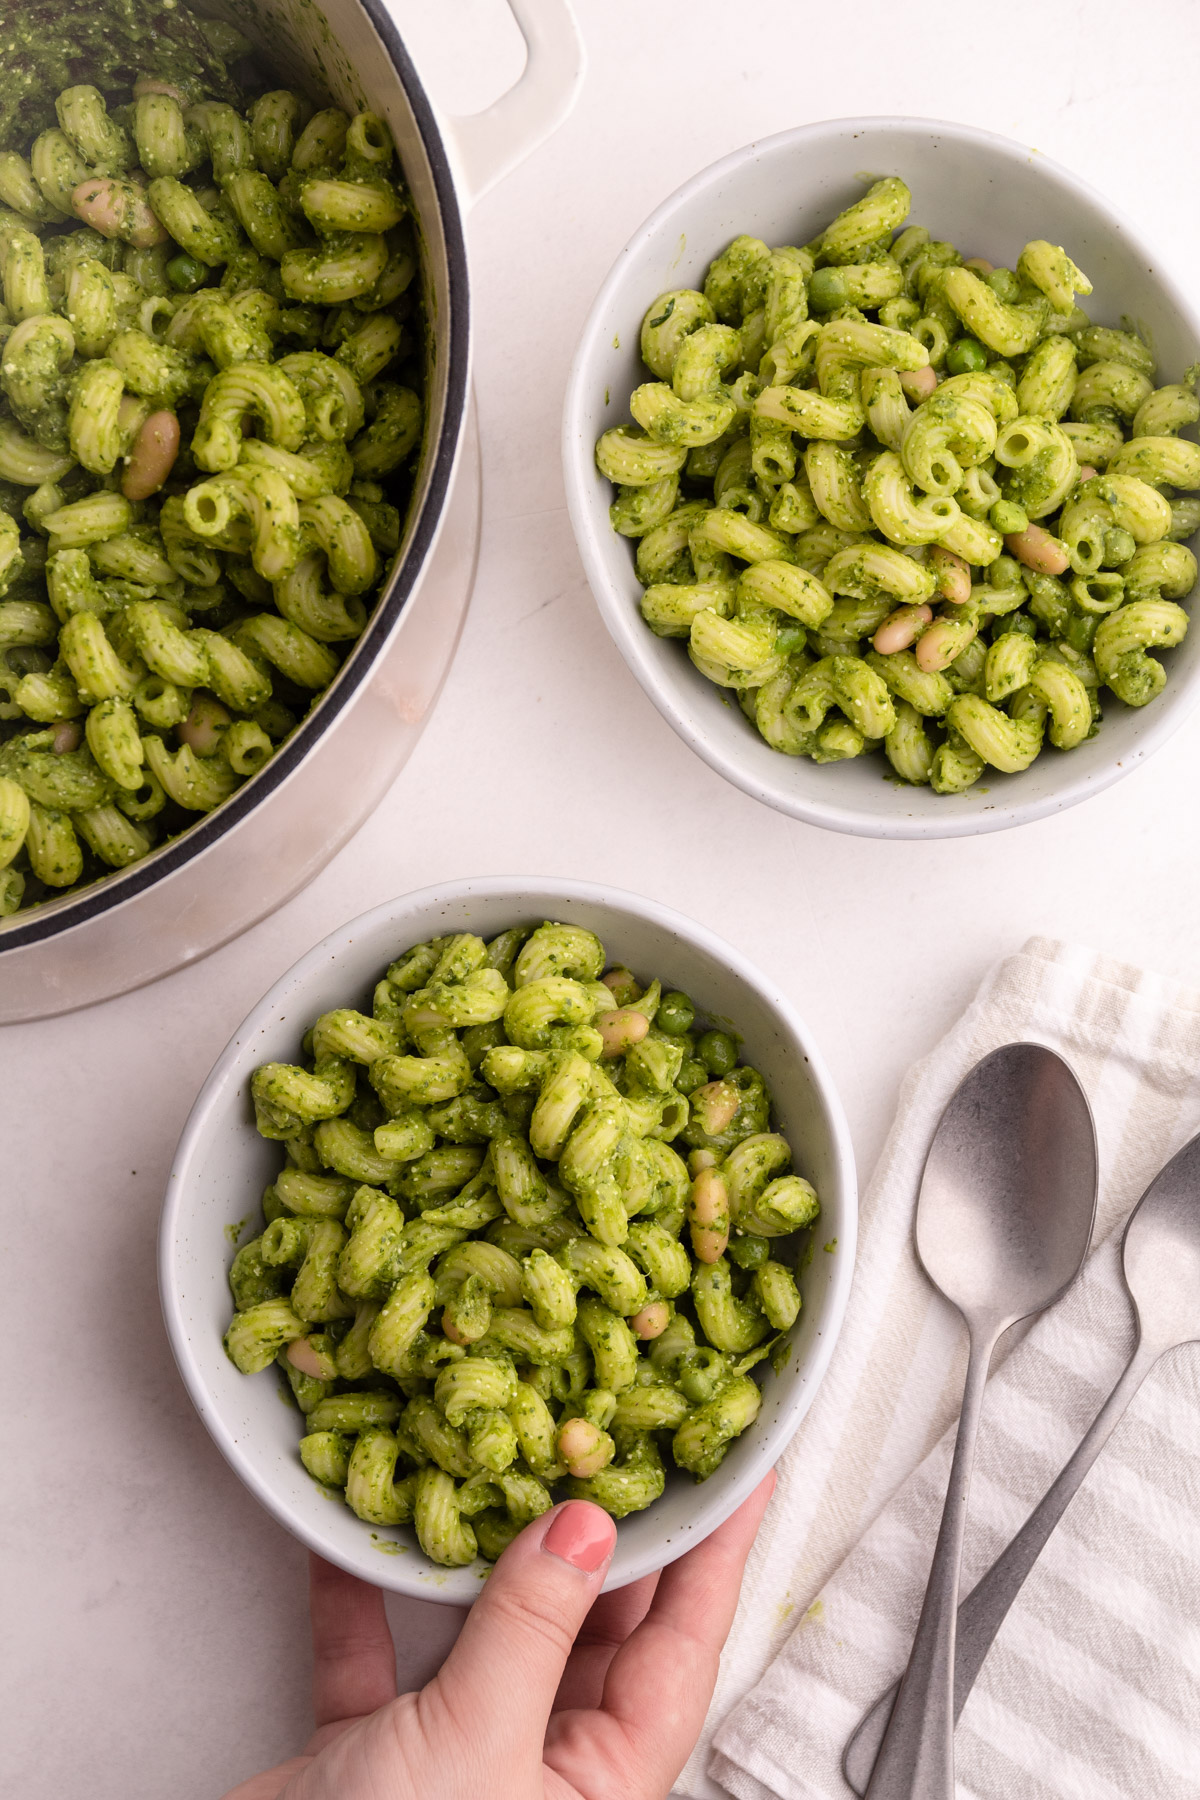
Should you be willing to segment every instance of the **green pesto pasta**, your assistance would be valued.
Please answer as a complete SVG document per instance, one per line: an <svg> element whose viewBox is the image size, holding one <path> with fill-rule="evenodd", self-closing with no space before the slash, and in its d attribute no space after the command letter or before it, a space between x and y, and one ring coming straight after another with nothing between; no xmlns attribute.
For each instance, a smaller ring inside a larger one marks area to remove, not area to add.
<svg viewBox="0 0 1200 1800"><path fill-rule="evenodd" d="M240 33L211 21L161 25L132 0L123 28L106 45L83 20L72 23L71 81L41 107L0 109L10 141L0 152L0 840L0 919L128 866L220 804L265 764L327 688L363 630L398 549L423 427L424 342L415 233L389 130L373 113L351 117L255 78ZM239 58L237 86L220 58Z"/></svg>
<svg viewBox="0 0 1200 1800"><path fill-rule="evenodd" d="M260 1066L249 1083L260 1134L281 1144L286 1162L262 1197L263 1228L237 1251L228 1274L234 1310L224 1347L243 1374L261 1373L275 1360L304 1419L298 1454L307 1471L373 1526L412 1526L425 1555L448 1566L495 1558L521 1526L566 1495L590 1498L620 1518L657 1500L671 1466L705 1480L760 1409L759 1364L782 1366L802 1303L799 1279L820 1202L773 1123L762 1075L738 1060L738 1039L723 1023L710 1025L690 998L606 964L604 945L582 927L548 922L484 939L465 933L420 943L396 958L375 987L369 1013L341 1006L319 1017L305 1036L303 1062ZM15 784L0 780L0 857L38 809ZM105 753L116 765L126 750L116 701L106 714ZM43 857L69 856L46 806ZM84 833L104 832L93 810Z"/></svg>
<svg viewBox="0 0 1200 1800"><path fill-rule="evenodd" d="M883 177L808 245L777 247L740 235L710 264L702 288L670 291L653 300L641 324L640 354L652 377L630 396L633 424L609 428L596 445L597 468L617 489L609 514L615 530L634 541L644 621L656 635L683 640L699 673L735 695L748 721L775 751L824 763L881 751L888 777L948 795L968 789L989 770L1017 774L1049 746L1068 751L1097 733L1105 704L1147 705L1164 687L1162 652L1182 642L1198 564L1184 541L1200 527L1200 445L1181 435L1200 419L1196 365L1177 383L1156 386L1154 354L1132 330L1093 326L1077 302L1092 286L1061 247L1033 239L1008 270L905 224L912 196L900 178Z"/></svg>

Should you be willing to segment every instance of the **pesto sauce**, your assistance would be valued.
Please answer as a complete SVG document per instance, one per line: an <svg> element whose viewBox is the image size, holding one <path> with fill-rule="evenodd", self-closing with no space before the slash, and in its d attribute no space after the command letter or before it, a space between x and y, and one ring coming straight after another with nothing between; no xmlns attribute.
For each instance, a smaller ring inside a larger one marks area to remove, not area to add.
<svg viewBox="0 0 1200 1800"><path fill-rule="evenodd" d="M55 0L23 0L0 25L0 149L26 150L31 137L56 124L54 99L64 89L79 83L91 83L107 93L130 88L139 75L152 74L231 102L237 98L237 88L209 44L200 19L175 0Z"/></svg>
<svg viewBox="0 0 1200 1800"><path fill-rule="evenodd" d="M131 125L130 90L140 76L171 81L189 101L218 97L246 115L260 91L286 83L320 104L333 104L321 78L351 107L366 108L362 85L313 0L287 0L291 30L280 33L275 9L256 0L226 0L225 17L204 19L183 0L12 0L0 10L0 147L28 156L33 138L57 124L55 100L66 86L98 87L118 124ZM32 798L58 816L112 803L114 785L97 767L86 745L60 752L12 700L22 675L46 673L53 656L42 644L0 646L0 774L16 780ZM0 598L46 605L47 543L27 511L31 488L0 479L0 522L6 514L20 529L23 562L0 579ZM91 256L138 279L137 252L83 229L77 219L55 219L34 229L42 244L48 276L59 279L62 251L88 237ZM49 371L43 383L45 403L37 414L0 396L0 418L13 417L50 449L64 430L75 369ZM85 840L79 878L49 886L19 861L24 886L18 912L79 891L117 869ZM395 376L421 395L433 368L435 346L422 300L398 314L409 315L419 349L394 366ZM206 284L255 284L271 272L245 244ZM149 834L153 850L195 824L197 813L169 798ZM389 509L379 499L411 501L411 466L391 472L371 510L377 517ZM96 486L77 465L58 484L61 503L68 504ZM198 477L185 444L173 473L187 483ZM272 47L260 61L241 24ZM110 590L119 607L136 593L119 580ZM227 620L220 613L205 615L205 623L219 629ZM420 220L412 214L410 228L421 243ZM291 735L297 720L279 726L281 736ZM0 218L26 224L2 206Z"/></svg>

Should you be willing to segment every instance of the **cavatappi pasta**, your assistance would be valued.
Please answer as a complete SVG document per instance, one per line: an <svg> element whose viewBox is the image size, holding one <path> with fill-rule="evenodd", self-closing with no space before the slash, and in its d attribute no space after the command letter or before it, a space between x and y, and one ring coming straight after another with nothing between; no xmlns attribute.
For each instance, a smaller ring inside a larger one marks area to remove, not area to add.
<svg viewBox="0 0 1200 1800"><path fill-rule="evenodd" d="M491 939L459 934L416 945L391 965L375 990L371 1013L336 1008L320 1017L304 1039L304 1063L262 1065L250 1082L260 1133L282 1143L287 1161L263 1197L263 1229L236 1253L229 1275L235 1310L224 1345L247 1375L280 1364L305 1423L298 1450L307 1470L374 1526L413 1525L425 1554L445 1565L495 1558L520 1527L564 1494L591 1499L620 1519L661 1495L670 1463L704 1480L758 1413L762 1393L752 1371L768 1356L778 1365L799 1312L798 1252L820 1206L784 1138L771 1129L770 1098L759 1073L739 1063L736 1037L701 1020L691 999L606 964L601 941L579 926L548 923Z"/></svg>
<svg viewBox="0 0 1200 1800"><path fill-rule="evenodd" d="M297 92L262 90L237 109L183 76L158 80L151 71L120 101L84 84L57 95L57 124L0 161L0 916L130 864L223 800L260 768L329 684L358 636L398 544L422 418L423 331L415 302L417 262L407 200L387 126L374 114L315 109Z"/></svg>
<svg viewBox="0 0 1200 1800"><path fill-rule="evenodd" d="M1068 751L1097 731L1105 693L1132 707L1152 701L1167 679L1157 653L1182 642L1197 561L1183 541L1200 528L1200 445L1180 435L1200 418L1193 368L1181 383L1156 386L1153 352L1133 330L1094 326L1075 301L1092 287L1064 250L1040 239L1027 243L1013 271L970 257L905 222L912 198L902 179L884 177L803 248L738 237L709 265L702 292L685 288L658 296L641 323L641 354L651 377L630 396L633 423L606 430L595 450L599 471L616 485L612 526L635 541L642 614L654 633L683 640L698 671L736 694L747 717L774 750L830 763L882 749L897 777L947 795L969 788L989 769L1020 772L1049 744Z"/></svg>

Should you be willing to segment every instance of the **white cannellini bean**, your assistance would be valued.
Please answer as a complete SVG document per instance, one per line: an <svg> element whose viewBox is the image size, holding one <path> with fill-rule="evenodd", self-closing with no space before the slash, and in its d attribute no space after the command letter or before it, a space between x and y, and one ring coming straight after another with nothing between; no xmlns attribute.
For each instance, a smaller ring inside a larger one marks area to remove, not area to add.
<svg viewBox="0 0 1200 1800"><path fill-rule="evenodd" d="M181 742L187 744L199 756L213 755L218 748L222 729L231 723L231 715L219 702L206 695L199 695L194 699L187 717L178 727L178 735Z"/></svg>
<svg viewBox="0 0 1200 1800"><path fill-rule="evenodd" d="M730 1083L724 1080L714 1080L695 1090L690 1097L692 1116L696 1117L706 1135L716 1138L734 1120L740 1104L740 1096L737 1089Z"/></svg>
<svg viewBox="0 0 1200 1800"><path fill-rule="evenodd" d="M724 1179L716 1168L708 1168L700 1171L692 1183L687 1210L693 1251L698 1260L710 1264L716 1262L727 1247L730 1229L728 1193Z"/></svg>
<svg viewBox="0 0 1200 1800"><path fill-rule="evenodd" d="M724 1180L716 1169L701 1170L692 1184L688 1216L697 1224L711 1226L723 1219L728 1210L728 1196Z"/></svg>
<svg viewBox="0 0 1200 1800"><path fill-rule="evenodd" d="M918 641L915 652L915 658L920 669L926 673L937 673L947 668L963 648L959 627L956 621L941 617L933 622Z"/></svg>
<svg viewBox="0 0 1200 1800"><path fill-rule="evenodd" d="M936 372L930 364L914 371L901 371L899 376L902 389L907 399L916 405L930 397L938 385Z"/></svg>
<svg viewBox="0 0 1200 1800"><path fill-rule="evenodd" d="M621 964L607 971L601 978L602 983L610 988L617 1000L627 1000L636 998L640 990L637 982L630 971Z"/></svg>
<svg viewBox="0 0 1200 1800"><path fill-rule="evenodd" d="M932 621L933 615L931 607L922 603L899 607L888 616L879 627L872 640L874 649L882 656L908 649L918 637L923 627Z"/></svg>
<svg viewBox="0 0 1200 1800"><path fill-rule="evenodd" d="M1079 470L1078 480L1080 484L1096 477L1098 471L1093 465L1082 465Z"/></svg>
<svg viewBox="0 0 1200 1800"><path fill-rule="evenodd" d="M729 1227L721 1229L715 1226L704 1226L694 1222L690 1227L690 1239L694 1255L698 1261L708 1264L712 1264L718 1261L728 1246L729 1236Z"/></svg>
<svg viewBox="0 0 1200 1800"><path fill-rule="evenodd" d="M315 1348L308 1338L300 1338L290 1342L287 1349L287 1360L300 1372L314 1379L323 1380L331 1379L335 1370L331 1368L331 1359Z"/></svg>
<svg viewBox="0 0 1200 1800"><path fill-rule="evenodd" d="M929 561L937 577L937 591L941 598L957 605L966 603L970 599L972 586L970 566L962 557L940 546L935 546L930 553Z"/></svg>
<svg viewBox="0 0 1200 1800"><path fill-rule="evenodd" d="M643 1340L657 1339L665 1330L670 1318L670 1311L666 1301L649 1302L630 1318L629 1324L636 1336Z"/></svg>
<svg viewBox="0 0 1200 1800"><path fill-rule="evenodd" d="M1069 559L1063 547L1041 526L1030 524L1020 533L1007 534L1004 541L1011 554L1019 561L1036 572L1058 576L1069 568Z"/></svg>
<svg viewBox="0 0 1200 1800"><path fill-rule="evenodd" d="M571 1475L580 1478L586 1478L596 1474L612 1460L614 1446L611 1438L588 1420L580 1416L567 1420L558 1433L557 1443L559 1454Z"/></svg>
<svg viewBox="0 0 1200 1800"><path fill-rule="evenodd" d="M135 83L133 89L133 97L137 99L147 95L163 95L173 98L182 106L188 105L186 97L180 88L170 82L155 78L139 78Z"/></svg>
<svg viewBox="0 0 1200 1800"><path fill-rule="evenodd" d="M984 277L995 271L995 265L986 258L979 257L968 259L963 266Z"/></svg>
<svg viewBox="0 0 1200 1800"><path fill-rule="evenodd" d="M170 475L180 448L180 426L176 414L167 408L151 412L142 426L131 450L122 483L122 494L132 501L145 500L160 490Z"/></svg>
<svg viewBox="0 0 1200 1800"><path fill-rule="evenodd" d="M649 1021L645 1015L629 1008L621 1008L596 1015L594 1023L603 1040L603 1058L614 1058L622 1055L648 1035Z"/></svg>
<svg viewBox="0 0 1200 1800"><path fill-rule="evenodd" d="M78 748L82 740L82 729L78 720L62 720L55 723L53 729L52 752L57 755L66 754Z"/></svg>
<svg viewBox="0 0 1200 1800"><path fill-rule="evenodd" d="M168 235L147 201L128 183L123 183L112 177L90 177L72 190L72 208L77 217L107 238L119 238L136 248L147 249L167 241Z"/></svg>

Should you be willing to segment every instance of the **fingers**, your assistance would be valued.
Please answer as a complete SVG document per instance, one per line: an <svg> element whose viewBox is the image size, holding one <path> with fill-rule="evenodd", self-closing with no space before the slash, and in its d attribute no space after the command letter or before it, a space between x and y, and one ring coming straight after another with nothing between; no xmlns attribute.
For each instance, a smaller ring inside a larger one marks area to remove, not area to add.
<svg viewBox="0 0 1200 1800"><path fill-rule="evenodd" d="M575 1638L601 1588L616 1542L615 1526L607 1514L588 1502L570 1501L529 1524L502 1555L432 1687L451 1715L477 1735L486 1735L495 1754L535 1736L539 1750L547 1720Z"/></svg>
<svg viewBox="0 0 1200 1800"><path fill-rule="evenodd" d="M293 1758L240 1784L225 1795L223 1800L278 1800L291 1780L308 1768L312 1757L305 1755Z"/></svg>
<svg viewBox="0 0 1200 1800"><path fill-rule="evenodd" d="M608 1668L614 1654L644 1617L652 1601L659 1577L656 1573L637 1582L596 1599L578 1634L554 1702L554 1711L572 1708L592 1709L599 1705Z"/></svg>
<svg viewBox="0 0 1200 1800"><path fill-rule="evenodd" d="M603 1699L604 1709L648 1742L656 1742L662 1759L672 1764L668 1787L694 1745L713 1691L720 1655L736 1609L746 1559L775 1484L773 1470L737 1511L705 1541L662 1572L650 1613L611 1663ZM664 1743L663 1723L674 1716L676 1743ZM659 1692L652 1698L646 1687L657 1678Z"/></svg>
<svg viewBox="0 0 1200 1800"><path fill-rule="evenodd" d="M395 1653L385 1615L383 1593L312 1554L310 1558L310 1605L313 1651L312 1695L315 1724L319 1728L370 1713L396 1696Z"/></svg>
<svg viewBox="0 0 1200 1800"><path fill-rule="evenodd" d="M663 1571L647 1616L612 1658L605 1683L601 1712L586 1735L577 1729L579 1715L557 1716L548 1735L546 1761L566 1779L597 1795L622 1793L620 1770L638 1768L646 1794L667 1793L695 1744L711 1699L721 1651L735 1611L746 1558L774 1486L773 1472L723 1525L700 1545ZM601 1769L611 1778L606 1787Z"/></svg>

